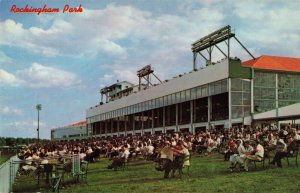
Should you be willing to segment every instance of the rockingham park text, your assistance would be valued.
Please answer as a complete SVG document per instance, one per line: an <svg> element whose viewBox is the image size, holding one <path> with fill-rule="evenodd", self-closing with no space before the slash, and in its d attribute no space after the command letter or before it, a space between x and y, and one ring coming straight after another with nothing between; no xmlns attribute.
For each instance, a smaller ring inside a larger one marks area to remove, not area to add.
<svg viewBox="0 0 300 193"><path fill-rule="evenodd" d="M40 15L42 13L58 13L60 12L60 8L48 8L46 4L42 7L37 8L37 7L28 6L28 4L24 7L17 7L17 5L13 4L10 10L11 13L35 13L38 15ZM83 11L82 5L80 3L79 7L71 7L67 4L63 7L62 12L63 13L82 13Z"/></svg>

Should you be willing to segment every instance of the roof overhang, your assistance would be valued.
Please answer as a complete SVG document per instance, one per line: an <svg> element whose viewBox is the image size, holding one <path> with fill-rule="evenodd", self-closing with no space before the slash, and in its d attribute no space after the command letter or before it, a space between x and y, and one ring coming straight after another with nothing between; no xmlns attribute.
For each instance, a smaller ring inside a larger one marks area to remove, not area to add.
<svg viewBox="0 0 300 193"><path fill-rule="evenodd" d="M281 71L288 72L293 72L300 73L300 58L285 57L279 56L272 56L262 55L254 60L254 59L246 61L245 60L242 64L243 67L248 67L256 69L265 70Z"/></svg>
<svg viewBox="0 0 300 193"><path fill-rule="evenodd" d="M269 111L256 114L253 115L253 120L268 120L273 119L280 120L295 119L300 118L300 110L299 112L300 106L300 102L298 103L276 109L271 110Z"/></svg>

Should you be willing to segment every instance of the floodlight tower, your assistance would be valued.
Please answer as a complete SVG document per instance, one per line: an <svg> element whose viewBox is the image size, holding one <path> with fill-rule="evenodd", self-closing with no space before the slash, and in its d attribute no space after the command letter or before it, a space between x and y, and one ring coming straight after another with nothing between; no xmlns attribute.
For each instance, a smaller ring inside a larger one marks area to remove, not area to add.
<svg viewBox="0 0 300 193"><path fill-rule="evenodd" d="M137 71L137 75L139 78L139 90L141 90L142 78L146 80L147 81L147 85L149 88L149 83L152 87L153 85L150 81L150 77L151 73L161 84L162 82L154 73L154 71L152 67L151 68L151 64L150 64L148 65L147 65L141 69Z"/></svg>
<svg viewBox="0 0 300 193"><path fill-rule="evenodd" d="M197 54L198 54L203 57L206 61L206 65L208 65L212 64L212 56L213 48L216 47L225 57L226 58L230 58L230 39L233 37L252 58L255 59L255 58L247 49L236 37L234 32L232 32L230 24L226 26L198 40L193 43L192 44L193 60L193 70L195 71L197 70L196 63ZM222 43L220 42L225 42L227 48L227 52L221 49L217 44ZM205 50L208 52L209 58L205 57L201 52Z"/></svg>
<svg viewBox="0 0 300 193"><path fill-rule="evenodd" d="M42 109L42 105L41 104L37 104L39 105L36 105L36 109L38 113L38 120L37 124L38 122L37 129L37 138L39 142L39 111L43 110Z"/></svg>

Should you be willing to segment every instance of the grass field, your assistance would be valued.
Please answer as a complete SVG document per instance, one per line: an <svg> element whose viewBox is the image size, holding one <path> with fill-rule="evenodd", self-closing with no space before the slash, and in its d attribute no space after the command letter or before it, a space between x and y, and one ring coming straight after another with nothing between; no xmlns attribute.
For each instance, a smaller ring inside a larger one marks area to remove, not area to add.
<svg viewBox="0 0 300 193"><path fill-rule="evenodd" d="M163 179L163 173L156 171L154 162L141 160L131 161L125 170L113 171L105 168L109 163L108 159L102 158L100 162L89 164L88 182L73 183L70 177L66 177L65 183L59 192L74 192L83 193L92 192L107 193L111 192L130 193L134 192L139 193L148 192L152 193L157 192L169 193L180 192L206 192L255 193L265 192L272 193L300 193L300 167L296 167L294 159L290 161L290 167L284 159L283 164L283 168L278 168L274 166L269 166L266 162L266 168L262 169L262 163L257 163L257 169L255 170L252 164L249 172L230 172L228 169L228 162L223 161L222 155L215 154L209 157L197 155L192 155L192 164L190 170L190 176L187 176L186 171L181 179L177 176L175 178ZM49 192L49 188L43 183L38 187L33 176L29 177L19 177L14 187L14 192Z"/></svg>
<svg viewBox="0 0 300 193"><path fill-rule="evenodd" d="M0 166L2 164L10 158L10 156L6 155L1 155L0 158Z"/></svg>

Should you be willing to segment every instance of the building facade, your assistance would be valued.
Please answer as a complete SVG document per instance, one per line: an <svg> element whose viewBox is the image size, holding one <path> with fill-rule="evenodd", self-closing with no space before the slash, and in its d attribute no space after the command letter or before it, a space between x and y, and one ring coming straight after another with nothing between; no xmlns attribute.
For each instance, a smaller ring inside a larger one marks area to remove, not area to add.
<svg viewBox="0 0 300 193"><path fill-rule="evenodd" d="M74 124L62 127L56 128L51 130L51 140L65 141L78 140L84 139L88 138L89 134L87 129L87 125L85 121L83 121Z"/></svg>
<svg viewBox="0 0 300 193"><path fill-rule="evenodd" d="M170 80L161 81L154 73L153 69L148 65L138 71L139 84L135 85L126 81L118 82L100 89L101 100L98 104L86 110L86 128L81 130L69 128L58 129L52 132L53 138L73 136L78 137L84 136L95 137L137 135L173 132L189 132L194 134L202 130L213 128L229 128L236 125L249 125L267 122L280 125L277 123L291 119L295 126L296 120L300 120L300 58L296 58L273 56L262 56L255 58L237 38L231 27L227 25L192 43L193 61L193 70L188 73L181 74ZM230 39L234 39L253 59L243 62L237 58L231 58ZM200 55L206 62L206 67L197 70L197 59ZM214 51L219 51L225 58L217 62L213 62ZM154 76L161 83L155 84L151 83L150 75ZM146 80L147 84L142 84L142 80ZM220 47L216 44L226 44Z"/></svg>
<svg viewBox="0 0 300 193"><path fill-rule="evenodd" d="M253 86L252 99L252 111L254 120L273 119L281 120L288 118L294 119L294 124L296 120L300 118L299 114L300 104L300 58L296 58L273 56L262 56L254 60L250 60L243 63L243 66L251 67L252 73Z"/></svg>
<svg viewBox="0 0 300 193"><path fill-rule="evenodd" d="M87 126L93 136L118 136L138 134L147 134L183 131L188 131L196 134L199 130L222 127L228 128L234 125L249 125L256 119L274 119L293 115L284 114L284 111L292 112L295 117L300 116L300 111L294 110L300 102L300 68L300 59L294 58L266 56L262 56L254 60L247 61L242 63L239 59L225 59L202 69L178 76L178 77L164 82L160 84L105 104L89 108L86 113L87 115ZM294 62L298 63L289 69L290 65ZM272 116L265 114L275 111ZM275 61L279 61L280 65L275 65ZM280 66L287 66L282 69ZM288 111L283 109L288 107Z"/></svg>

